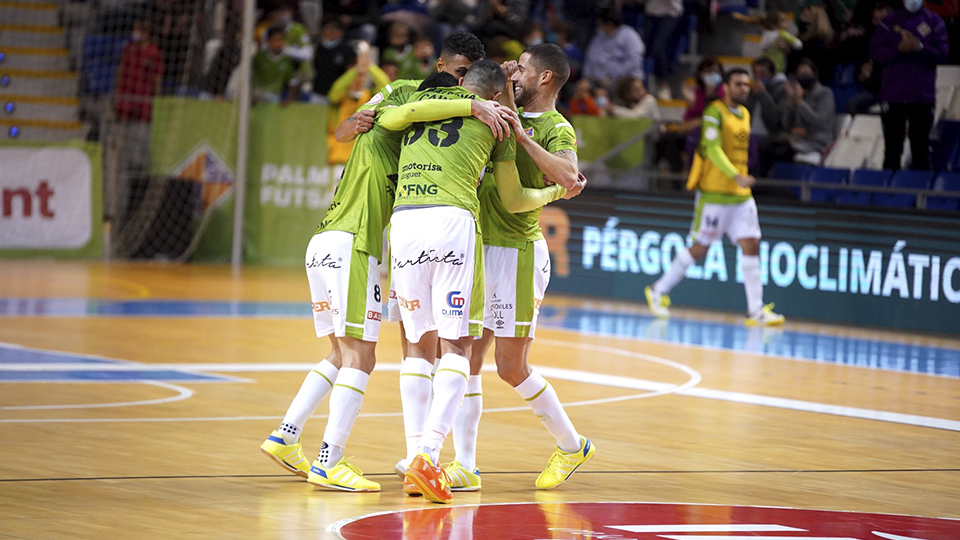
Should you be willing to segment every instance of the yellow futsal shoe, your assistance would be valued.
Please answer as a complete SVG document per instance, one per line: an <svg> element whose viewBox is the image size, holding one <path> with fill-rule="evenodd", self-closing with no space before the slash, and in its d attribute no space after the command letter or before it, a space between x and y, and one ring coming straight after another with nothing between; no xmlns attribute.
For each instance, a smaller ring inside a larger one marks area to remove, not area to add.
<svg viewBox="0 0 960 540"><path fill-rule="evenodd" d="M587 439L581 436L581 446L577 451L569 453L564 452L558 447L550 458L547 467L539 476L536 481L536 488L543 490L553 489L566 482L579 467L591 460L595 453L595 446Z"/></svg>
<svg viewBox="0 0 960 540"><path fill-rule="evenodd" d="M472 492L480 490L481 486L481 479L479 470L475 469L471 471L463 466L459 461L455 461L442 465L443 470L446 472L450 479L449 489L454 492Z"/></svg>
<svg viewBox="0 0 960 540"><path fill-rule="evenodd" d="M669 308L671 304L670 299L668 295L659 293L653 290L653 288L648 286L644 290L646 301L651 312L655 317L662 318L670 318L670 313Z"/></svg>
<svg viewBox="0 0 960 540"><path fill-rule="evenodd" d="M274 431L260 447L262 452L282 467L287 470L304 478L308 478L310 470L309 463L303 454L300 442L290 444L285 442L281 435L278 431Z"/></svg>
<svg viewBox="0 0 960 540"><path fill-rule="evenodd" d="M773 311L774 303L771 303L764 306L760 311L753 315L749 316L745 319L745 326L776 326L784 324L785 320L784 316Z"/></svg>
<svg viewBox="0 0 960 540"><path fill-rule="evenodd" d="M409 482L417 486L424 498L432 502L444 504L452 502L453 497L449 485L449 478L443 469L433 464L430 456L424 453L418 453L406 472L405 483Z"/></svg>
<svg viewBox="0 0 960 540"><path fill-rule="evenodd" d="M354 492L371 492L380 490L380 485L375 482L365 479L361 470L347 462L347 458L342 458L333 468L323 468L320 459L316 459L310 469L308 480L309 483L322 488Z"/></svg>

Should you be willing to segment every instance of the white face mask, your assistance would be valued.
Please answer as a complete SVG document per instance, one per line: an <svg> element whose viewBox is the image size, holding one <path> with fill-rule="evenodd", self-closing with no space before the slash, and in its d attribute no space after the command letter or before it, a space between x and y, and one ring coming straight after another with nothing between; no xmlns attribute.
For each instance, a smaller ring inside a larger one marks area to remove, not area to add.
<svg viewBox="0 0 960 540"><path fill-rule="evenodd" d="M702 78L705 85L714 87L718 86L722 83L723 79L721 75L717 73L706 73Z"/></svg>
<svg viewBox="0 0 960 540"><path fill-rule="evenodd" d="M904 0L904 5L905 9L911 13L916 13L922 8L923 4L923 0Z"/></svg>
<svg viewBox="0 0 960 540"><path fill-rule="evenodd" d="M607 106L609 102L607 97L601 95L601 96L596 97L595 101L598 107L602 109L606 107Z"/></svg>

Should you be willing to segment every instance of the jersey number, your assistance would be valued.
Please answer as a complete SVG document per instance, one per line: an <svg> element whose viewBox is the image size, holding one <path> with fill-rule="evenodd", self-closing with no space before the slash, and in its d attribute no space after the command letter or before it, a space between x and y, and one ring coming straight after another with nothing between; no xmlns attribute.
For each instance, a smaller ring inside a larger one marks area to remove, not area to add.
<svg viewBox="0 0 960 540"><path fill-rule="evenodd" d="M459 140L459 130L463 125L463 118L458 117L447 120L438 126L427 129L425 124L421 123L417 123L412 130L408 132L403 142L404 145L411 145L421 138L426 130L428 137L428 141L433 145L442 148L451 146ZM440 132L444 133L445 137L441 139Z"/></svg>

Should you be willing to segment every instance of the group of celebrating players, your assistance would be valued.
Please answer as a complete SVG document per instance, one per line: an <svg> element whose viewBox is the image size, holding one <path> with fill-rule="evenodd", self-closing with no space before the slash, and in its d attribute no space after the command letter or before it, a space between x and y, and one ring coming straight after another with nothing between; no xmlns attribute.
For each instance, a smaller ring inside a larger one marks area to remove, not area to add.
<svg viewBox="0 0 960 540"><path fill-rule="evenodd" d="M540 490L557 487L594 456L595 446L576 431L551 385L527 364L541 302L550 277L550 260L539 224L539 210L549 202L578 195L587 182L579 172L573 126L555 108L557 96L569 76L569 63L562 49L552 44L532 45L516 61L500 65L486 59L483 44L472 34L457 32L444 41L435 74L424 81L400 80L389 84L336 130L338 141L356 140L329 210L309 244L305 258L317 336L330 336L332 352L309 373L279 426L261 446L262 451L286 469L321 487L346 491L377 491L381 488L344 459L344 448L358 414L375 359L383 302L378 265L383 257L383 234L389 223L390 283L388 317L400 321L403 352L399 382L408 455L396 464L406 493L440 503L452 502L452 491L477 491L482 486L476 456L477 433L482 408L481 369L485 354L494 343L498 375L521 395L558 443L536 485ZM328 394L330 411L318 458L311 465L303 455L299 437L303 426ZM438 459L445 439L453 430L456 459L441 466Z"/></svg>

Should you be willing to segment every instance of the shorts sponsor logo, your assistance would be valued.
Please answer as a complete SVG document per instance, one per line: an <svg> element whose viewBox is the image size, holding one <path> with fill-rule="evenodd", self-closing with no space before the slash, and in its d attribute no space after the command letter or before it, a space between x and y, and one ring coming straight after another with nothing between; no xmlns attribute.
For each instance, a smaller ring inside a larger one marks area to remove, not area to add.
<svg viewBox="0 0 960 540"><path fill-rule="evenodd" d="M368 320L381 321L382 314L379 312L371 310L369 310L366 317Z"/></svg>
<svg viewBox="0 0 960 540"><path fill-rule="evenodd" d="M318 313L330 310L330 306L328 302L315 302L311 305L313 305L313 312Z"/></svg>
<svg viewBox="0 0 960 540"><path fill-rule="evenodd" d="M342 268L342 258L338 257L336 260L329 254L325 254L321 260L317 261L317 255L314 254L310 263L307 264L307 268L319 268L323 267L335 269L339 269Z"/></svg>
<svg viewBox="0 0 960 540"><path fill-rule="evenodd" d="M465 255L461 253L458 257L452 250L441 256L436 250L431 249L428 251L422 251L416 258L403 260L394 257L394 268L396 269L411 266L430 263L435 263L450 264L454 266L462 266L464 263Z"/></svg>
<svg viewBox="0 0 960 540"><path fill-rule="evenodd" d="M404 298L397 295L397 299L400 307L409 311L415 311L421 307L419 299L412 300L408 300Z"/></svg>
<svg viewBox="0 0 960 540"><path fill-rule="evenodd" d="M534 301L534 306L536 311L539 311L543 300L542 298L535 298Z"/></svg>
<svg viewBox="0 0 960 540"><path fill-rule="evenodd" d="M389 292L389 298L395 300L397 299L397 295L395 290L391 289Z"/></svg>
<svg viewBox="0 0 960 540"><path fill-rule="evenodd" d="M451 291L446 295L446 300L448 308L444 308L442 311L442 315L446 317L463 317L464 313L463 306L464 308L466 302L465 298L461 296L461 291Z"/></svg>

